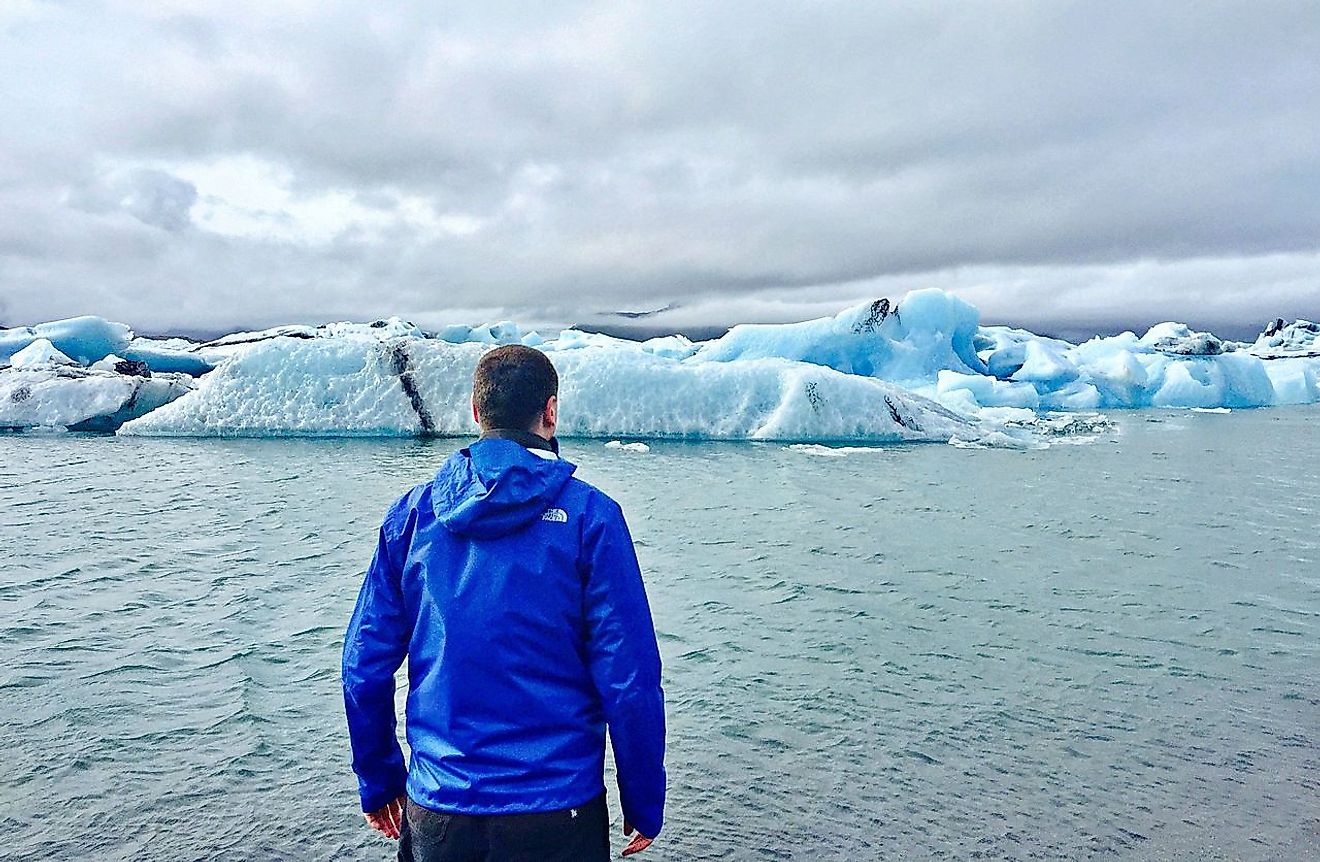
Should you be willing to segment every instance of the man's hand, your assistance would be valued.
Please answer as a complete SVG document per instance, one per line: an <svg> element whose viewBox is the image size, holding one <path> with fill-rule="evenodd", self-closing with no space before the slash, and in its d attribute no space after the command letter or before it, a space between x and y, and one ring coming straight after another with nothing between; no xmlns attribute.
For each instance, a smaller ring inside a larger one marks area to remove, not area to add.
<svg viewBox="0 0 1320 862"><path fill-rule="evenodd" d="M625 857L644 850L652 844L654 839L645 837L639 831L628 846L623 850L621 855ZM625 820L623 826L623 832L625 836L632 835L635 830L631 823Z"/></svg>
<svg viewBox="0 0 1320 862"><path fill-rule="evenodd" d="M395 840L399 840L404 813L405 796L400 796L377 811L363 814L367 824L388 838Z"/></svg>

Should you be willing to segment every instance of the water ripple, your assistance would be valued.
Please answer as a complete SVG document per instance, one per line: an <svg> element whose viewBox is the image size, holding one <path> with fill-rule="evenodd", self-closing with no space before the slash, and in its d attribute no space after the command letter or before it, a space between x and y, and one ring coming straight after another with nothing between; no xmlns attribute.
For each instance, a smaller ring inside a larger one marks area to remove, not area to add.
<svg viewBox="0 0 1320 862"><path fill-rule="evenodd" d="M1314 449L1316 410L1240 412L1228 424L1186 414L1131 414L1115 443L1017 454L900 446L876 457L813 458L774 445L657 443L647 458L619 458L593 443L566 445L582 472L623 501L638 539L664 656L670 720L668 828L647 859L1315 859L1320 842L1320 567L1313 513L1320 511L1320 463L1296 455ZM386 859L391 849L360 825L337 684L339 642L382 511L403 487L428 477L457 442L125 440L68 435L58 438L0 437L0 682L1 858Z"/></svg>

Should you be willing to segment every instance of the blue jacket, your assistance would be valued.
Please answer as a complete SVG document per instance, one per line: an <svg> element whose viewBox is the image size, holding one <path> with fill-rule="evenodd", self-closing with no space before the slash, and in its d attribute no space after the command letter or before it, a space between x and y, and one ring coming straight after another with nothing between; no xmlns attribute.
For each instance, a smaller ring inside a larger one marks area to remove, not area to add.
<svg viewBox="0 0 1320 862"><path fill-rule="evenodd" d="M449 457L433 482L417 486L396 502L387 514L346 635L342 670L347 718L363 810L373 812L405 792L426 809L468 814L528 813L575 807L603 793L605 730L610 729L623 814L642 834L653 837L661 830L666 784L663 762L665 727L659 656L651 616L632 542L620 506L602 492L573 476L574 465L506 439L483 439ZM407 768L395 733L394 673L408 657L407 737L412 756Z"/></svg>

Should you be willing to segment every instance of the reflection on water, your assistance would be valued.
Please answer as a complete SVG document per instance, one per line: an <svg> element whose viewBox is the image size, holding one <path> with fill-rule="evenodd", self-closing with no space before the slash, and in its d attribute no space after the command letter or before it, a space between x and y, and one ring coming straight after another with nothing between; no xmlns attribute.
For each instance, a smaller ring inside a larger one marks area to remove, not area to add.
<svg viewBox="0 0 1320 862"><path fill-rule="evenodd" d="M1121 414L1118 441L1038 452L974 451L926 445L824 458L772 444L654 444L648 455L606 449L598 442L565 443L582 474L623 501L638 542L662 639L670 717L671 803L666 834L645 857L653 860L943 858L1320 859L1320 555L1315 527L1320 504L1316 409L1220 414ZM339 641L381 513L405 486L424 479L459 442L169 440L0 437L0 829L0 858L387 859L391 849L357 820L338 686Z"/></svg>

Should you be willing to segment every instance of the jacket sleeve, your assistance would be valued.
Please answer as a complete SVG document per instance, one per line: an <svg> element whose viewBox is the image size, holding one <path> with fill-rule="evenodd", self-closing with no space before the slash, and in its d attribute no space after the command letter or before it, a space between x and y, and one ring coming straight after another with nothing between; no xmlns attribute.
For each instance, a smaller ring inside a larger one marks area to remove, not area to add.
<svg viewBox="0 0 1320 862"><path fill-rule="evenodd" d="M398 568L392 559L382 526L376 551L364 579L345 637L342 661L342 680L354 771L358 777L363 812L373 812L405 793L407 770L396 732L397 720L394 699L395 685L394 676L406 654L409 637Z"/></svg>
<svg viewBox="0 0 1320 862"><path fill-rule="evenodd" d="M606 498L584 534L587 568L585 593L590 671L602 701L614 753L623 817L647 837L656 838L662 826L666 786L664 763L665 725L663 694L660 682L661 665L653 623L635 551L621 508Z"/></svg>

